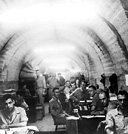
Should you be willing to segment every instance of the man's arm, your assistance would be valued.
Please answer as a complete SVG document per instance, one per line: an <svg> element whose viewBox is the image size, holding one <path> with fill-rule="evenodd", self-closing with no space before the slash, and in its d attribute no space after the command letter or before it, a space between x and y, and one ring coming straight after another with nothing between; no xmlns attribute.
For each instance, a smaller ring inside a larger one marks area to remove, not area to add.
<svg viewBox="0 0 128 134"><path fill-rule="evenodd" d="M70 99L75 100L73 101L78 102L79 101L77 97L73 94L70 96Z"/></svg>
<svg viewBox="0 0 128 134"><path fill-rule="evenodd" d="M97 107L93 106L91 108L91 115L105 115L105 110L100 111L96 111L95 108Z"/></svg>
<svg viewBox="0 0 128 134"><path fill-rule="evenodd" d="M27 126L27 121L22 122L18 123L8 125L8 128L18 127L22 127Z"/></svg>
<svg viewBox="0 0 128 134"><path fill-rule="evenodd" d="M106 121L107 125L106 124L105 130L107 134L114 134L114 130L115 132L114 127L114 119L111 113L111 111L107 113L106 117Z"/></svg>
<svg viewBox="0 0 128 134"><path fill-rule="evenodd" d="M91 107L91 114L95 114L96 110L96 108L98 100L98 94L95 94L92 100Z"/></svg>

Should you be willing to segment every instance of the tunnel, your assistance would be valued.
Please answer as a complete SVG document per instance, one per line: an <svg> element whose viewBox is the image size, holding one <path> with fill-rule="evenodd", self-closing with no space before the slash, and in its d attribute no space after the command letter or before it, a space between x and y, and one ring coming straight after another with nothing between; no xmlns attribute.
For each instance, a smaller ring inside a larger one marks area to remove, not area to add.
<svg viewBox="0 0 128 134"><path fill-rule="evenodd" d="M109 81L109 77L114 73L118 76L118 83L119 89L127 88L125 76L128 72L128 43L127 45L128 39L128 31L127 33L128 25L127 18L128 14L127 12L128 4L127 0L66 0L60 1L62 0L38 0L40 1L32 0L1 0L0 3L0 82L0 86L1 92L6 89L12 88L17 89L19 88L19 81L22 81L22 79L32 79L36 77L36 70L40 69L42 73L47 74L51 72L62 72L66 77L75 73L82 72L87 79L92 83L96 83L100 84L101 75L105 73L106 79L106 86L110 85Z"/></svg>
<svg viewBox="0 0 128 134"><path fill-rule="evenodd" d="M46 79L51 75L61 73L65 80L70 80L70 78L74 78L80 77L81 73L83 75L88 85L99 85L99 87L105 89L110 87L113 80L112 76L116 76L117 81L115 85L119 91L124 89L124 90L128 91L128 0L0 0L0 111L2 108L2 98L4 93L12 91L18 91L22 89L25 84L32 94L27 98L26 96L25 100L29 107L28 120L31 123L35 123L40 130L44 131L45 129L49 130L50 127L54 130L55 125L50 115L50 111L48 108L49 96L45 95L46 103L36 103L37 95L35 98L37 74L39 70ZM37 123L35 122L40 119L44 122ZM47 108L47 114L45 114L45 108ZM45 120L48 116L49 120ZM85 125L81 125L85 129Z"/></svg>

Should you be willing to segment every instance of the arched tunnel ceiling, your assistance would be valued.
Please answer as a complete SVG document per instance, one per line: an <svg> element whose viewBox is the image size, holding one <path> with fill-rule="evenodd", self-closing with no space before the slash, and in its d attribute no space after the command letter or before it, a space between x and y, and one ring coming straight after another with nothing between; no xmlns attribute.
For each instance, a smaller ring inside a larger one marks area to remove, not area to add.
<svg viewBox="0 0 128 134"><path fill-rule="evenodd" d="M81 0L73 0L69 1L65 0L62 1L58 0L47 0L49 1L41 0L38 1L34 0L0 0L0 48L1 52L0 57L0 71L3 79L8 73L8 80L18 79L18 75L23 64L28 62L34 67L38 66L45 69L45 63L46 59L50 59L52 57L58 57L62 59L68 57L69 61L65 63L67 64L72 68L80 69L85 72L88 76L92 76L95 78L99 77L103 73L109 75L114 72L121 74L120 68L128 69L127 68L128 55L127 50L127 29L128 27L127 18L125 14L123 6L121 4L120 0ZM34 52L38 49L43 52ZM70 51L69 47L72 47L72 50ZM46 50L48 50L46 54Z"/></svg>

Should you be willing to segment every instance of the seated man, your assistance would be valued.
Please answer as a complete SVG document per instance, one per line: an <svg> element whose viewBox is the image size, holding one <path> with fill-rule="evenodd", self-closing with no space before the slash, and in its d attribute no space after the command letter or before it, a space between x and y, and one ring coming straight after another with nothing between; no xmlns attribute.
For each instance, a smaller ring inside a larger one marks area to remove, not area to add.
<svg viewBox="0 0 128 134"><path fill-rule="evenodd" d="M30 91L27 87L27 85L24 85L23 88L24 96L26 97L31 96Z"/></svg>
<svg viewBox="0 0 128 134"><path fill-rule="evenodd" d="M80 86L80 87L75 89L74 92L71 93L70 98L71 99L75 102L78 103L83 100L85 100L89 99L89 95L86 90L86 85L84 81L81 81Z"/></svg>
<svg viewBox="0 0 128 134"><path fill-rule="evenodd" d="M63 111L61 103L59 99L59 88L54 88L53 91L53 96L51 100L50 99L49 104L50 112L55 122L66 124L66 113Z"/></svg>
<svg viewBox="0 0 128 134"><path fill-rule="evenodd" d="M9 94L7 94L3 97L3 101L5 105L5 108L4 109L0 111L0 128L3 129L14 127L23 127L27 125L28 118L27 118L25 110L23 108L14 106L15 102L13 96Z"/></svg>
<svg viewBox="0 0 128 134"><path fill-rule="evenodd" d="M96 91L96 90L95 86L90 86L88 90L90 95L91 98L92 96L91 110L91 114L94 115L105 115L106 113L109 100L108 94L103 90L101 89L98 94Z"/></svg>
<svg viewBox="0 0 128 134"><path fill-rule="evenodd" d="M106 124L107 124L105 128L107 134L128 134L128 95L127 91L123 90L121 91L119 91L117 95L118 103L118 107L109 111L106 116Z"/></svg>
<svg viewBox="0 0 128 134"><path fill-rule="evenodd" d="M0 133L2 130L2 132L6 130L12 132L10 133L15 132L18 134L19 133L25 134L30 133L34 131L38 131L38 128L35 126L27 126L28 119L25 111L24 108L18 107L17 107L14 105L15 103L14 97L10 94L5 94L7 95L4 95L2 100L4 105L4 110L3 108L0 112Z"/></svg>
<svg viewBox="0 0 128 134"><path fill-rule="evenodd" d="M24 96L23 98L24 94L22 91L17 91L16 94L15 106L24 108L27 113L29 109L29 108L26 102L25 101Z"/></svg>
<svg viewBox="0 0 128 134"><path fill-rule="evenodd" d="M64 93L69 100L68 96L70 95L70 88L71 86L70 81L66 81L65 84Z"/></svg>

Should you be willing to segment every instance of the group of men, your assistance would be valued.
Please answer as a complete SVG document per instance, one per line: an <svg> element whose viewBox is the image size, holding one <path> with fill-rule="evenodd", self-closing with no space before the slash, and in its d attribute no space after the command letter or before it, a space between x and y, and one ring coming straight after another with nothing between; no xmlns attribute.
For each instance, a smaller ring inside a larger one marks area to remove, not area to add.
<svg viewBox="0 0 128 134"><path fill-rule="evenodd" d="M66 124L66 116L70 116L70 112L68 113L64 108L62 104L62 94L65 95L65 104L69 104L71 99L72 100L71 102L79 104L80 101L83 100L87 102L88 98L92 100L90 110L90 114L93 115L105 115L106 117L105 122L104 133L109 134L128 134L128 94L126 90L120 90L117 94L117 104L115 108L115 106L110 108L107 108L112 104L110 103L109 92L105 89L97 89L95 86L91 85L87 87L85 81L81 81L78 87L75 82L71 83L69 82L71 81L66 81L64 86L62 89L64 90L60 90L59 86L52 89L53 94L52 97L49 102L50 113L51 113L55 121ZM27 126L28 118L25 109L20 107L15 106L15 101L14 97L10 94L6 94L3 98L2 100L3 100L4 107L0 112L0 129L6 129L18 127L25 127Z"/></svg>
<svg viewBox="0 0 128 134"><path fill-rule="evenodd" d="M87 97L86 99L87 92L89 96L91 100L92 99L91 107L90 111L91 110L90 114L93 115L105 115L105 122L104 133L109 134L128 134L128 95L127 91L123 90L119 91L117 95L117 97L116 108L115 106L111 106L111 108L108 107L113 104L110 102L109 93L106 89L96 89L96 87L92 85L87 88L82 88L84 89L80 88L85 86L80 85L79 89L75 89L73 93L71 94L70 99L72 99L75 101L79 101L84 99L86 101ZM55 120L59 122L65 122L66 124L66 116L69 116L63 108L62 105L60 97L59 98L60 94L59 88L54 88L53 91L53 96L51 100L49 102L50 111ZM84 95L83 94L81 91L83 98L77 98L77 94L79 97L80 93L80 92L78 93L79 90L83 91L83 89L86 91ZM69 84L69 80L67 84L68 86L67 88L66 86L64 91L67 93L68 92ZM66 97L66 99L67 103L69 103L69 99L68 97L68 102ZM98 131L99 133L100 134L100 131Z"/></svg>
<svg viewBox="0 0 128 134"><path fill-rule="evenodd" d="M93 91L92 95L90 92L90 95L88 90L87 92L86 85L85 81L81 81L80 84L80 86L78 87L75 86L75 83L70 84L70 81L66 81L66 85L64 89L63 88L63 92L58 89L60 88L54 88L53 91L53 96L51 100L49 102L50 111L52 115L56 119L59 121L66 121L66 116L73 113L73 108L77 107L78 109L79 102L83 100L85 101L89 99L94 96L94 101L92 103L92 114L104 114L104 108L107 104L106 100L105 99L103 102L99 99L100 97L103 101L103 97L106 99L105 97L104 91L100 92L100 94L94 94L96 93L95 89L96 90L94 86L90 86L89 90L93 90L92 93ZM67 105L69 109L67 109L66 105ZM62 102L62 98L63 96L63 100ZM101 113L98 113L99 112Z"/></svg>

